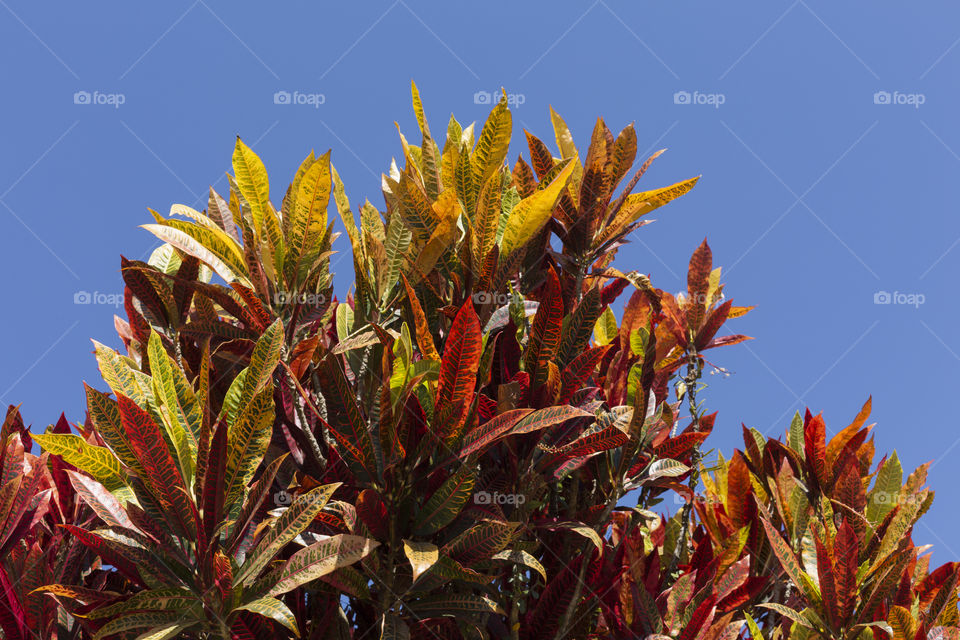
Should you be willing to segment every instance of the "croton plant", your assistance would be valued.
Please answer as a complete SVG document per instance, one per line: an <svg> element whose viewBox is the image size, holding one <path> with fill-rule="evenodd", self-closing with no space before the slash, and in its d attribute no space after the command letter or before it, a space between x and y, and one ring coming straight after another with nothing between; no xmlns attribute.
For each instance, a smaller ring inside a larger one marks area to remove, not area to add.
<svg viewBox="0 0 960 640"><path fill-rule="evenodd" d="M958 638L957 563L934 567L909 533L932 501L923 466L905 478L896 454L875 463L868 406L829 442L821 416L797 416L778 440L743 427L744 449L708 462L700 451L715 422L703 403L705 351L748 339L728 331L725 323L751 310L728 300L706 241L691 254L685 294L657 289L643 273L613 267L614 256L653 211L692 189L698 178L640 192L636 187L658 152L636 167L637 137L632 124L616 135L599 119L585 149L577 147L563 119L551 110L555 147L526 132L529 156L506 164L513 123L505 95L478 132L453 118L436 138L413 86L419 145L400 137L403 161L382 177L383 206L352 205L328 154L307 156L284 193L272 192L261 159L237 139L228 195L211 190L205 212L177 204L144 227L164 242L146 262L121 258L126 318L115 320L124 351L94 343L103 383L87 387L86 419L32 432L12 406L0 432L0 629L5 640L92 638L514 639L661 638L692 640L779 638ZM345 299L334 297L331 269L338 226L347 232L355 281ZM681 506L670 516L651 510L667 498Z"/></svg>

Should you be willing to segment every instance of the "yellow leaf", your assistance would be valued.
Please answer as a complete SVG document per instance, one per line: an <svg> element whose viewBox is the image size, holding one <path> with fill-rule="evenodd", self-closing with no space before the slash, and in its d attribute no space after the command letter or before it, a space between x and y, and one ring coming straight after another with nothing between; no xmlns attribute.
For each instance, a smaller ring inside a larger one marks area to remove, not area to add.
<svg viewBox="0 0 960 640"><path fill-rule="evenodd" d="M431 568L439 560L439 554L437 546L427 542L416 542L407 540L403 540L404 552L410 563L413 569L413 580L416 581L420 576Z"/></svg>
<svg viewBox="0 0 960 640"><path fill-rule="evenodd" d="M272 206L269 201L269 182L266 170L260 158L238 137L233 155L232 163L237 186L242 197L247 201L254 221L255 231L258 235L262 233L264 217Z"/></svg>
<svg viewBox="0 0 960 640"><path fill-rule="evenodd" d="M515 251L523 247L549 220L558 197L574 170L575 164L571 159L549 185L537 191L520 201L512 210L507 220L500 246L500 258L503 262Z"/></svg>
<svg viewBox="0 0 960 640"><path fill-rule="evenodd" d="M505 94L491 112L483 127L472 157L475 185L482 185L503 163L506 156L510 140L512 127L512 116L508 108Z"/></svg>

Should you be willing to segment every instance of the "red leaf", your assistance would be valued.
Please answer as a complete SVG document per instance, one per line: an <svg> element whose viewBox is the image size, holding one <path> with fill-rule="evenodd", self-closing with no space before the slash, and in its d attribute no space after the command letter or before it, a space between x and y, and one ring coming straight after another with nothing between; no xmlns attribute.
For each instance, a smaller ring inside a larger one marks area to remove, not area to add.
<svg viewBox="0 0 960 640"><path fill-rule="evenodd" d="M728 485L726 511L735 527L739 529L749 524L753 519L754 511L752 497L752 488L750 478L750 473L743 455L738 449L734 454L729 467L727 478Z"/></svg>
<svg viewBox="0 0 960 640"><path fill-rule="evenodd" d="M654 449L654 455L658 458L671 458L681 460L692 453L693 449L708 437L709 433L704 431L694 432L690 432L682 433L674 437L668 439Z"/></svg>
<svg viewBox="0 0 960 640"><path fill-rule="evenodd" d="M387 508L379 494L375 491L371 489L365 489L357 496L356 505L357 515L370 531L375 538L383 540L387 538L387 525L389 521Z"/></svg>
<svg viewBox="0 0 960 640"><path fill-rule="evenodd" d="M524 408L505 412L482 424L476 429L466 434L461 450L458 455L462 458L477 452L481 452L505 435L523 418L530 414L532 410Z"/></svg>
<svg viewBox="0 0 960 640"><path fill-rule="evenodd" d="M445 342L445 347L441 362L436 401L436 407L467 395L473 391L480 363L482 334L479 319L474 309L472 300L468 299L461 308L454 319L450 332Z"/></svg>
<svg viewBox="0 0 960 640"><path fill-rule="evenodd" d="M563 302L559 280L555 270L551 266L547 274L547 282L531 327L530 334L524 355L524 369L531 374L534 389L546 382L549 372L548 364L553 358L560 343L563 317L564 313Z"/></svg>
<svg viewBox="0 0 960 640"><path fill-rule="evenodd" d="M150 415L132 400L121 393L117 393L122 426L137 457L143 465L151 491L167 509L171 509L176 515L183 532L194 537L197 532L197 523L191 509L192 505L176 462L169 449L161 431Z"/></svg>
<svg viewBox="0 0 960 640"><path fill-rule="evenodd" d="M805 450L806 463L812 471L812 481L823 488L827 483L825 437L825 426L822 416L818 415L807 420L804 426Z"/></svg>
<svg viewBox="0 0 960 640"><path fill-rule="evenodd" d="M564 370L562 374L562 388L559 403L567 403L577 390L583 387L585 383L594 372L605 354L613 346L608 344L604 346L589 348L576 357Z"/></svg>
<svg viewBox="0 0 960 640"><path fill-rule="evenodd" d="M840 618L833 566L834 561L826 545L822 543L818 536L814 535L817 554L817 569L819 580L819 584L826 612L827 623L834 629L839 629L843 622Z"/></svg>
<svg viewBox="0 0 960 640"><path fill-rule="evenodd" d="M700 246L696 249L691 258L688 269L687 286L688 296L686 313L687 319L687 326L692 330L697 330L702 322L707 302L706 298L709 288L709 278L712 267L712 253L705 238Z"/></svg>
<svg viewBox="0 0 960 640"><path fill-rule="evenodd" d="M732 300L728 300L710 314L702 327L698 330L695 342L696 347L699 351L705 349L717 332L722 326L727 319L732 305Z"/></svg>
<svg viewBox="0 0 960 640"><path fill-rule="evenodd" d="M859 559L859 543L854 529L845 518L838 530L834 543L834 554L836 578L837 609L841 619L846 620L853 614L855 608L857 591L857 584L856 577Z"/></svg>

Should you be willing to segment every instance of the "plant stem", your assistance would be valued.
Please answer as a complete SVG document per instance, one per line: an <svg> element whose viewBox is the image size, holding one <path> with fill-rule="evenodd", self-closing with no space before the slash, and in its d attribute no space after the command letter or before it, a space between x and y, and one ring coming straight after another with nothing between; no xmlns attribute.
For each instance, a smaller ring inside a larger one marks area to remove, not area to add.
<svg viewBox="0 0 960 640"><path fill-rule="evenodd" d="M688 484L691 494L690 500L684 504L681 513L681 528L680 537L668 573L669 577L676 572L681 556L687 549L693 502L696 498L696 491L699 484L702 455L699 445L696 445L691 455L690 473ZM702 362L695 348L691 345L688 351L687 373L684 378L685 390L688 401L688 411L692 421L693 432L700 432L699 415L696 400L696 386L702 374Z"/></svg>

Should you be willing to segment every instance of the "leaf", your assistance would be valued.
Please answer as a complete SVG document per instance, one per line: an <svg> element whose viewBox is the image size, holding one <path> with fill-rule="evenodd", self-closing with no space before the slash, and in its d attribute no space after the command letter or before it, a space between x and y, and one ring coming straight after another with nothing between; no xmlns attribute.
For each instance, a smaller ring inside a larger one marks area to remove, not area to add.
<svg viewBox="0 0 960 640"><path fill-rule="evenodd" d="M235 610L244 610L252 612L275 621L290 630L296 637L300 636L294 613L281 601L275 598L268 596L237 606Z"/></svg>
<svg viewBox="0 0 960 640"><path fill-rule="evenodd" d="M407 296L407 300L410 306L414 321L416 340L422 356L427 359L439 362L441 359L435 347L433 339L427 319L414 290L410 285L405 276L402 276L402 280Z"/></svg>
<svg viewBox="0 0 960 640"><path fill-rule="evenodd" d="M332 572L338 568L352 564L371 553L380 543L363 537L344 534L339 534L320 541L293 554L280 571L278 582L270 589L269 595L277 596Z"/></svg>
<svg viewBox="0 0 960 640"><path fill-rule="evenodd" d="M690 260L687 279L687 289L688 293L686 315L688 329L693 332L698 331L702 323L708 305L707 294L709 287L709 277L712 270L712 253L705 239L694 252Z"/></svg>
<svg viewBox="0 0 960 640"><path fill-rule="evenodd" d="M766 532L767 537L776 556L787 574L797 587L803 589L804 583L803 577L804 573L793 551L775 528L765 519L761 517L761 522Z"/></svg>
<svg viewBox="0 0 960 640"><path fill-rule="evenodd" d="M254 225L254 229L258 237L263 233L265 217L272 214L272 206L269 200L269 182L267 172L259 157L237 137L232 163L236 182L240 194L249 206Z"/></svg>
<svg viewBox="0 0 960 640"><path fill-rule="evenodd" d="M312 265L313 259L320 251L319 241L325 234L327 226L327 209L332 188L330 164L330 151L311 163L297 184L297 189L293 203L286 244L287 253L285 259L285 276L290 286L304 281Z"/></svg>
<svg viewBox="0 0 960 640"><path fill-rule="evenodd" d="M404 552L410 563L413 570L413 580L415 583L418 578L432 567L439 560L439 551L437 546L428 542L416 542L403 539Z"/></svg>
<svg viewBox="0 0 960 640"><path fill-rule="evenodd" d="M236 412L227 414L231 422L251 402L254 397L271 382L273 373L279 362L284 343L284 328L282 320L278 318L274 323L267 328L257 342L252 353L244 384L236 408Z"/></svg>
<svg viewBox="0 0 960 640"><path fill-rule="evenodd" d="M684 195L692 189L699 180L699 176L668 186L648 191L630 194L624 199L623 203L608 227L602 239L607 240L628 227L641 217Z"/></svg>
<svg viewBox="0 0 960 640"><path fill-rule="evenodd" d="M432 495L417 515L414 527L414 535L425 536L433 534L449 524L456 518L472 494L476 479L476 475L465 465L461 465L457 471L448 478Z"/></svg>
<svg viewBox="0 0 960 640"><path fill-rule="evenodd" d="M488 559L505 548L513 538L519 523L507 523L490 521L478 524L471 527L448 543L441 549L442 553L458 561L465 566L469 566L475 562Z"/></svg>
<svg viewBox="0 0 960 640"><path fill-rule="evenodd" d="M524 408L512 410L499 414L481 425L477 428L467 433L463 440L461 449L458 455L462 459L472 454L483 451L505 435L523 418L532 413L531 409Z"/></svg>
<svg viewBox="0 0 960 640"><path fill-rule="evenodd" d="M165 628L182 624L182 612L156 611L143 613L132 613L121 616L112 620L98 630L94 636L94 640L101 640L106 637L126 631L152 627L161 627Z"/></svg>
<svg viewBox="0 0 960 640"><path fill-rule="evenodd" d="M132 611L179 611L201 603L197 596L187 589L174 587L168 588L152 589L138 592L124 601L106 606L98 607L87 616L91 619L99 619L108 618Z"/></svg>
<svg viewBox="0 0 960 640"><path fill-rule="evenodd" d="M592 528L582 523L574 522L561 522L549 526L550 529L558 529L571 531L587 539L596 547L598 554L602 555L604 546L603 540L597 532Z"/></svg>
<svg viewBox="0 0 960 640"><path fill-rule="evenodd" d="M83 500L108 527L120 527L135 530L139 529L130 520L125 511L114 495L101 484L91 478L70 470L65 470L74 489Z"/></svg>
<svg viewBox="0 0 960 640"><path fill-rule="evenodd" d="M148 345L148 351L155 395L162 401L166 409L166 418L165 425L171 440L177 449L177 453L185 478L190 479L196 464L197 450L202 421L202 413L197 401L192 387L176 364L171 360L163 347L160 335L151 329Z"/></svg>
<svg viewBox="0 0 960 640"><path fill-rule="evenodd" d="M564 422L569 419L578 418L593 417L589 412L567 405L562 405L538 410L522 418L510 431L510 435L529 433Z"/></svg>
<svg viewBox="0 0 960 640"><path fill-rule="evenodd" d="M665 458L656 460L648 466L644 481L651 481L665 477L676 477L681 476L689 472L690 468L686 465L676 460Z"/></svg>
<svg viewBox="0 0 960 640"><path fill-rule="evenodd" d="M547 577L545 568L536 558L526 551L519 549L507 550L498 553L491 557L492 560L506 561L527 566L533 569L542 576L545 582L547 582Z"/></svg>
<svg viewBox="0 0 960 640"><path fill-rule="evenodd" d="M509 214L500 244L500 263L505 265L512 253L524 247L543 227L551 217L556 201L574 170L574 161L570 161L547 186L520 201Z"/></svg>
<svg viewBox="0 0 960 640"><path fill-rule="evenodd" d="M427 618L441 616L458 616L458 614L472 614L495 613L503 615L502 609L492 600L484 596L458 593L424 597L407 605L418 617Z"/></svg>
<svg viewBox="0 0 960 640"><path fill-rule="evenodd" d="M436 396L436 406L438 407L464 397L473 391L480 362L482 341L480 322L474 309L472 300L468 299L458 311L446 340L440 368L439 379Z"/></svg>
<svg viewBox="0 0 960 640"><path fill-rule="evenodd" d="M806 628L813 628L809 620L808 620L799 612L786 606L776 603L759 603L757 606L763 607L769 609Z"/></svg>
<svg viewBox="0 0 960 640"><path fill-rule="evenodd" d="M325 398L328 408L330 434L336 439L342 450L341 454L371 476L377 475L378 467L369 428L357 405L352 386L347 381L339 363L331 356L324 360L321 380Z"/></svg>
<svg viewBox="0 0 960 640"><path fill-rule="evenodd" d="M248 556L234 579L234 584L248 585L257 577L261 570L271 562L284 546L305 530L313 521L329 500L334 491L339 487L340 483L319 486L298 496L279 517L262 537L256 547Z"/></svg>
<svg viewBox="0 0 960 640"><path fill-rule="evenodd" d="M868 500L865 511L865 516L871 524L876 525L881 522L899 501L903 480L902 468L897 453L894 451L881 467L877 473L875 484L868 496Z"/></svg>
<svg viewBox="0 0 960 640"><path fill-rule="evenodd" d="M208 266L227 282L240 281L244 283L250 283L250 275L241 249L233 240L222 231L181 220L160 220L155 224L140 225L165 242L196 258Z"/></svg>
<svg viewBox="0 0 960 640"><path fill-rule="evenodd" d="M89 474L112 491L125 486L124 473L118 460L109 449L89 444L82 437L72 434L43 433L45 434L33 434L32 438L45 451L61 457L64 461Z"/></svg>
<svg viewBox="0 0 960 640"><path fill-rule="evenodd" d="M228 431L227 458L223 486L226 513L238 513L249 485L256 470L264 459L271 439L275 415L274 411L273 388L261 390L242 411Z"/></svg>
<svg viewBox="0 0 960 640"><path fill-rule="evenodd" d="M553 358L560 343L564 308L559 279L554 269L550 267L547 273L547 280L543 296L537 309L531 328L530 335L524 353L524 369L531 375L534 386L545 384L549 370L548 364Z"/></svg>
<svg viewBox="0 0 960 640"><path fill-rule="evenodd" d="M471 158L474 172L474 184L483 185L491 175L502 166L507 153L511 135L512 125L512 116L507 105L507 98L505 93L492 111L484 124Z"/></svg>

